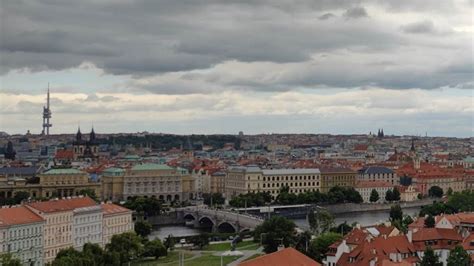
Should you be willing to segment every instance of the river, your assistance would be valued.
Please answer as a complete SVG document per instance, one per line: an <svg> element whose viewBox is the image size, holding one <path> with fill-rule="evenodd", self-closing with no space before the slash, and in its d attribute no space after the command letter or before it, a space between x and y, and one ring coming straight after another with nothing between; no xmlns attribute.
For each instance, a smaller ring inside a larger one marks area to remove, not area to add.
<svg viewBox="0 0 474 266"><path fill-rule="evenodd" d="M382 211L376 211L361 213L352 213L342 214L336 215L335 220L335 224L337 225L346 221L349 225L355 222L359 223L362 226L367 226L379 223L388 220L389 216L389 210ZM157 237L161 239L165 238L170 234L176 237L182 237L187 236L198 235L204 232L203 230L193 228L184 226L176 225L170 226L162 226L157 228L152 231L150 238L153 239ZM421 208L419 207L414 207L410 208L404 208L402 213L407 214L412 216L417 215ZM306 219L293 219L296 225L302 229L308 229L309 227L308 223Z"/></svg>

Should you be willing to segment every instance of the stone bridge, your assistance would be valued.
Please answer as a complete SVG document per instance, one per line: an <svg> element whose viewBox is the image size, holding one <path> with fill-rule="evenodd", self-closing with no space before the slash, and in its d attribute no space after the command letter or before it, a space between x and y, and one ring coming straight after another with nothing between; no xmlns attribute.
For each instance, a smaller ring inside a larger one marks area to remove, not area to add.
<svg viewBox="0 0 474 266"><path fill-rule="evenodd" d="M248 231L255 229L255 227L261 224L264 220L262 218L245 214L241 214L234 212L223 210L212 209L201 207L187 207L178 209L180 215L188 225L192 225L197 228L211 228L212 232L221 232L232 233Z"/></svg>

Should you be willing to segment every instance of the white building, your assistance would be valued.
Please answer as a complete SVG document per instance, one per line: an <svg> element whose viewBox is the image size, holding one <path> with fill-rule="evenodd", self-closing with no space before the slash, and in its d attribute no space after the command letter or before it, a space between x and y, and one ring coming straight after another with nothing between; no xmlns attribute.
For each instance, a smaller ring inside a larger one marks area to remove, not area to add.
<svg viewBox="0 0 474 266"><path fill-rule="evenodd" d="M128 209L118 205L110 203L106 203L101 205L103 213L103 219L102 223L103 227L102 231L103 241L104 246L110 242L113 235L120 234L126 232L133 231L132 211Z"/></svg>
<svg viewBox="0 0 474 266"><path fill-rule="evenodd" d="M102 245L103 241L102 236L102 222L103 218L102 209L99 205L93 205L74 209L73 214L73 238L74 248L78 250L82 250L83 245L87 243L97 244Z"/></svg>
<svg viewBox="0 0 474 266"><path fill-rule="evenodd" d="M19 259L23 265L32 265L37 266L44 265L43 258L43 233L45 220L34 212L23 206L19 207L5 208L0 208L0 254L5 253L10 253L15 257Z"/></svg>
<svg viewBox="0 0 474 266"><path fill-rule="evenodd" d="M376 190L379 196L379 200L376 202L384 202L385 200L386 193L389 189L393 189L394 187L393 185L387 182L383 181L358 181L355 186L355 190L359 192L363 199L364 203L370 202L370 196L372 192L372 190Z"/></svg>

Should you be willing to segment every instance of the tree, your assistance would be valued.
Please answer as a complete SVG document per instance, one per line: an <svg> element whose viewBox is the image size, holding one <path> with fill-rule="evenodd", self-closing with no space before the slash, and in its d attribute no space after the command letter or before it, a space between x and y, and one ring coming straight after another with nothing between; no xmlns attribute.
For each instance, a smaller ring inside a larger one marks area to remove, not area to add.
<svg viewBox="0 0 474 266"><path fill-rule="evenodd" d="M174 249L175 241L173 235L169 234L171 235L167 235L169 236L165 238L164 244L167 249L172 250Z"/></svg>
<svg viewBox="0 0 474 266"><path fill-rule="evenodd" d="M393 201L393 193L391 189L389 189L386 191L385 200L389 202Z"/></svg>
<svg viewBox="0 0 474 266"><path fill-rule="evenodd" d="M135 231L139 236L146 237L150 234L152 229L152 225L149 223L145 221L137 221L135 224L135 228L134 226Z"/></svg>
<svg viewBox="0 0 474 266"><path fill-rule="evenodd" d="M308 254L309 248L311 241L312 237L312 233L310 231L306 231L297 235L296 240L295 248L299 251L305 254Z"/></svg>
<svg viewBox="0 0 474 266"><path fill-rule="evenodd" d="M444 264L441 262L439 262L439 258L434 252L432 248L428 246L425 251L422 259L419 265L422 266L441 266Z"/></svg>
<svg viewBox="0 0 474 266"><path fill-rule="evenodd" d="M9 253L5 253L0 255L0 265L7 266L22 266L21 262L19 259L15 258Z"/></svg>
<svg viewBox="0 0 474 266"><path fill-rule="evenodd" d="M453 193L453 189L450 187L449 186L447 193L448 196L451 196Z"/></svg>
<svg viewBox="0 0 474 266"><path fill-rule="evenodd" d="M225 202L225 200L222 194L220 193L214 193L208 194L210 193L205 193L203 194L204 204L211 206L211 197L212 199L212 205L223 205Z"/></svg>
<svg viewBox="0 0 474 266"><path fill-rule="evenodd" d="M393 190L392 195L392 200L395 201L400 201L401 197L400 199L401 195L400 192L396 186Z"/></svg>
<svg viewBox="0 0 474 266"><path fill-rule="evenodd" d="M14 198L15 204L19 204L24 200L28 199L30 196L30 194L28 192L24 191L19 191L15 193Z"/></svg>
<svg viewBox="0 0 474 266"><path fill-rule="evenodd" d="M437 186L433 186L429 189L428 193L430 197L435 197L440 198L442 197L444 193L443 194L443 189L441 187Z"/></svg>
<svg viewBox="0 0 474 266"><path fill-rule="evenodd" d="M470 264L470 257L466 250L464 250L462 246L458 245L452 250L451 251L447 261L447 266L469 266Z"/></svg>
<svg viewBox="0 0 474 266"><path fill-rule="evenodd" d="M90 261L95 263L95 265L104 265L105 263L104 259L105 255L105 254L104 250L97 244L87 243L83 245L83 252L82 250L83 257L90 258Z"/></svg>
<svg viewBox="0 0 474 266"><path fill-rule="evenodd" d="M320 262L322 262L322 260L327 252L330 245L337 241L341 240L343 236L337 233L329 232L330 233L325 233L312 240L309 248L308 255L312 258Z"/></svg>
<svg viewBox="0 0 474 266"><path fill-rule="evenodd" d="M96 201L98 201L98 198L96 194L95 190L88 188L87 189L83 189L79 191L79 195L87 196L91 198Z"/></svg>
<svg viewBox="0 0 474 266"><path fill-rule="evenodd" d="M310 227L314 234L318 235L322 233L328 232L334 224L334 216L330 213L327 211L323 209L316 211L311 211L308 215L308 222L310 226Z"/></svg>
<svg viewBox="0 0 474 266"><path fill-rule="evenodd" d="M124 233L112 236L111 242L106 245L107 252L115 252L119 254L119 259L121 264L128 262L138 257L143 252L143 247L141 242L141 238L133 232Z"/></svg>
<svg viewBox="0 0 474 266"><path fill-rule="evenodd" d="M157 259L162 256L166 256L167 254L167 250L166 248L159 239L157 239L150 241L146 242L145 246L144 247L144 256L152 257L156 257L154 258Z"/></svg>
<svg viewBox="0 0 474 266"><path fill-rule="evenodd" d="M197 235L190 238L190 242L194 244L194 245L199 247L199 249L201 249L205 246L209 244L209 235L206 233L202 233L204 234Z"/></svg>
<svg viewBox="0 0 474 266"><path fill-rule="evenodd" d="M254 234L254 239L257 241L261 241L264 247L264 252L269 253L276 251L279 245L282 244L287 247L294 243L296 234L296 226L293 221L281 216L274 216L269 219L265 220L263 223L256 227Z"/></svg>
<svg viewBox="0 0 474 266"><path fill-rule="evenodd" d="M428 215L425 219L424 222L424 226L427 228L434 228L435 226L435 219L432 215Z"/></svg>
<svg viewBox="0 0 474 266"><path fill-rule="evenodd" d="M399 204L397 204L392 206L391 205L390 214L390 219L392 222L398 220L398 221L402 221L403 217L403 212Z"/></svg>
<svg viewBox="0 0 474 266"><path fill-rule="evenodd" d="M348 225L346 221L345 222L340 224L336 227L331 228L331 230L329 231L336 233L341 233L339 234L345 235L351 231L352 231L353 227L350 225Z"/></svg>
<svg viewBox="0 0 474 266"><path fill-rule="evenodd" d="M370 196L370 202L376 202L380 199L379 194L375 189L372 189Z"/></svg>

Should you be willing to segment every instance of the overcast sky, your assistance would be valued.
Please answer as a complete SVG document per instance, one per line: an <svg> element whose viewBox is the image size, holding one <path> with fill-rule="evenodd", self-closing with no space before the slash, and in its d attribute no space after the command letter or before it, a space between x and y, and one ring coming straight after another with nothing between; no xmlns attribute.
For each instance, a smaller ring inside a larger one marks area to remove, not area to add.
<svg viewBox="0 0 474 266"><path fill-rule="evenodd" d="M190 1L96 0L67 1L51 0L2 0L0 6L0 80L0 130L12 133L41 132L41 112L45 101L47 84L51 84L53 133L74 133L79 125L87 132L93 124L97 133L147 131L185 134L194 133L236 133L241 130L245 133L367 133L383 127L386 134L420 134L467 137L473 135L474 122L473 41L472 0L393 0L351 1L340 0Z"/></svg>

